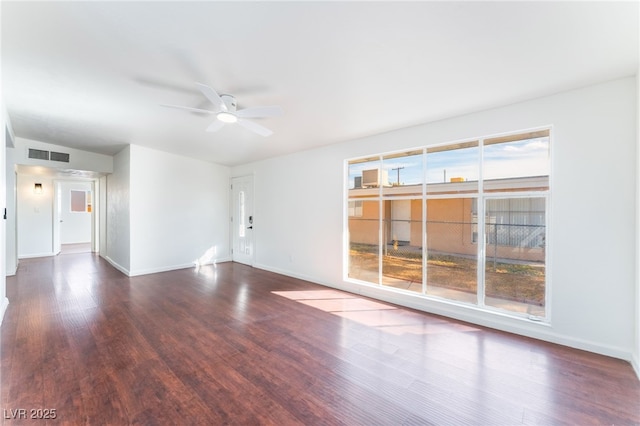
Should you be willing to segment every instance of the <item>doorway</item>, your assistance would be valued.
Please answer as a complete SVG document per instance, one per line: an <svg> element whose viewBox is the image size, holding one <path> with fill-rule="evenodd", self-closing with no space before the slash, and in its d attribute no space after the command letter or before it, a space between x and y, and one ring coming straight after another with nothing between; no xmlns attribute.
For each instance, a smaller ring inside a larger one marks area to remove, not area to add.
<svg viewBox="0 0 640 426"><path fill-rule="evenodd" d="M57 182L80 182L90 185L91 195L85 198L85 210L89 207L91 211L90 238L77 241L84 243L81 250L86 251L86 241L90 242L90 252L99 252L100 242L105 243L106 227L102 225L106 203L103 199L106 186L106 179L104 174L100 172L83 171L67 169L59 169L19 164L14 164L14 173L7 173L7 233L16 239L7 238L6 253L7 275L13 275L17 272L19 260L28 258L54 256L61 253L61 243L70 241L61 239L61 229L62 193Z"/></svg>
<svg viewBox="0 0 640 426"><path fill-rule="evenodd" d="M232 261L241 263L252 266L254 262L254 224L253 201L253 176L248 176L236 177L231 179L231 191L232 197L231 204L232 254Z"/></svg>
<svg viewBox="0 0 640 426"><path fill-rule="evenodd" d="M95 251L96 243L95 228L94 224L95 220L95 186L93 181L71 181L61 180L55 182L54 192L53 227L53 242L55 254L85 253Z"/></svg>

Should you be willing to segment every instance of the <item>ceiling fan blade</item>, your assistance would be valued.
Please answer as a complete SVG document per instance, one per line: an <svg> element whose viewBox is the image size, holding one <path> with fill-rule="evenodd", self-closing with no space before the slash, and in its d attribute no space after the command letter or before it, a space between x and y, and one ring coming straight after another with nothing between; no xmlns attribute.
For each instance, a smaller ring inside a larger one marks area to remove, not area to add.
<svg viewBox="0 0 640 426"><path fill-rule="evenodd" d="M216 107L218 111L226 111L227 107L215 90L210 87L200 83L196 83L196 85L206 98Z"/></svg>
<svg viewBox="0 0 640 426"><path fill-rule="evenodd" d="M238 123L247 129L252 131L260 135L265 137L270 136L274 132L269 129L263 126L251 121L243 119L238 119Z"/></svg>
<svg viewBox="0 0 640 426"><path fill-rule="evenodd" d="M216 132L221 129L224 125L225 123L216 119L216 120L209 125L206 129L207 132Z"/></svg>
<svg viewBox="0 0 640 426"><path fill-rule="evenodd" d="M214 114L217 112L213 111L183 106L179 105L162 104L159 106L181 109L186 110L194 112L205 113L210 114Z"/></svg>
<svg viewBox="0 0 640 426"><path fill-rule="evenodd" d="M251 118L272 117L281 115L283 112L282 108L278 106L264 106L260 107L251 107L236 111L236 116L243 118Z"/></svg>

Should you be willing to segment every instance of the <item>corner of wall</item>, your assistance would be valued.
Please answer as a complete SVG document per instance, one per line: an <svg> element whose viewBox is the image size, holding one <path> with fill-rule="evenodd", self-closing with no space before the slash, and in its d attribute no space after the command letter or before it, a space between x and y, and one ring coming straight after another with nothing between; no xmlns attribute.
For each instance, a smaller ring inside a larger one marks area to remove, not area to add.
<svg viewBox="0 0 640 426"><path fill-rule="evenodd" d="M0 117L0 125L2 134L1 138L2 144L0 147L0 200L4 204L0 207L4 208L6 218L6 162L7 147L13 146L13 132L10 120L3 97L0 97L0 104L1 108ZM6 250L6 221L3 221L0 227L0 245L3 249L3 253L0 257L0 326L9 301L6 295L6 255L4 254Z"/></svg>
<svg viewBox="0 0 640 426"><path fill-rule="evenodd" d="M117 269L129 276L131 265L130 252L131 248L130 229L130 147L129 145L114 156L113 172L107 176L104 202L105 226L105 249L104 258Z"/></svg>
<svg viewBox="0 0 640 426"><path fill-rule="evenodd" d="M636 74L636 111L635 115L636 119L636 166L635 170L636 174L636 202L635 206L636 212L636 251L635 255L636 259L636 267L635 286L636 290L635 321L635 343L633 347L631 364L640 380L640 119L638 115L640 112L640 65Z"/></svg>
<svg viewBox="0 0 640 426"><path fill-rule="evenodd" d="M116 262L108 256L100 256L102 257L110 264L115 268L124 274L129 277L132 276L131 272L126 268Z"/></svg>
<svg viewBox="0 0 640 426"><path fill-rule="evenodd" d="M2 325L2 320L3 322L4 315L9 304L9 301L5 296L0 305L0 325Z"/></svg>

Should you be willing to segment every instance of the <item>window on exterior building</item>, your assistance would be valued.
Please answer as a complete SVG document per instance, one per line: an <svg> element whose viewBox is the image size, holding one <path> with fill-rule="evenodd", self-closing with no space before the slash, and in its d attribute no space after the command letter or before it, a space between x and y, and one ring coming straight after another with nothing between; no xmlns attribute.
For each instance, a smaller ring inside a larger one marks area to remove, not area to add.
<svg viewBox="0 0 640 426"><path fill-rule="evenodd" d="M348 213L349 217L362 217L362 201L360 200L356 200L352 201L349 201L349 211Z"/></svg>
<svg viewBox="0 0 640 426"><path fill-rule="evenodd" d="M539 320L548 317L546 259L548 236L547 230L550 164L550 130L539 130L427 147L406 152L381 154L348 161L348 191L347 204L349 247L347 278L416 296L443 299Z"/></svg>

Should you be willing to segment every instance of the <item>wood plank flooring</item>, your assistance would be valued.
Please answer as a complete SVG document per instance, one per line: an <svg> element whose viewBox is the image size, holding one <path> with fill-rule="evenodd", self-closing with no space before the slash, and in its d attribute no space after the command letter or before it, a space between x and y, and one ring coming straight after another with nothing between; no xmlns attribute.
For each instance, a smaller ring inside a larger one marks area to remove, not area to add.
<svg viewBox="0 0 640 426"><path fill-rule="evenodd" d="M627 362L496 331L375 301L234 263L128 278L91 253L22 260L16 276L8 278L7 289L10 304L0 331L1 402L5 424L147 424L258 425L516 425L520 424L569 425L607 424L640 425L640 382ZM35 410L55 410L55 420L30 419L51 412Z"/></svg>

